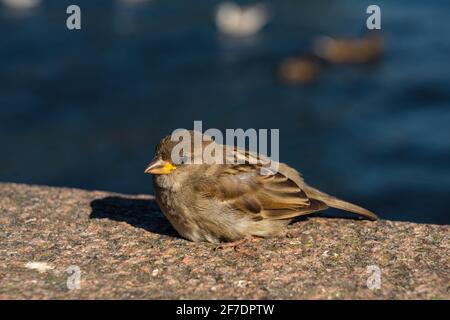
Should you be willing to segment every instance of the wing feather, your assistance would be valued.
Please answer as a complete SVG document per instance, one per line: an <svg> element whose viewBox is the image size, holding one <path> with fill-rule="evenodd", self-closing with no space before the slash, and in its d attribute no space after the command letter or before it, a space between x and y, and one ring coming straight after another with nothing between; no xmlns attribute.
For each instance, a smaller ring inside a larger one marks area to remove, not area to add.
<svg viewBox="0 0 450 320"><path fill-rule="evenodd" d="M328 208L326 204L317 200L310 199L303 190L303 180L299 174L294 170L283 164L279 165L279 172L271 175L262 174L261 170L267 162L260 161L260 157L255 161L256 156L248 152L237 149L236 157L246 159L243 164L227 165L221 166L216 175L205 177L201 183L197 183L196 190L208 198L215 198L217 201L226 202L228 206L240 212L249 216L255 220L268 219L273 220L288 219ZM253 157L250 163L249 157Z"/></svg>

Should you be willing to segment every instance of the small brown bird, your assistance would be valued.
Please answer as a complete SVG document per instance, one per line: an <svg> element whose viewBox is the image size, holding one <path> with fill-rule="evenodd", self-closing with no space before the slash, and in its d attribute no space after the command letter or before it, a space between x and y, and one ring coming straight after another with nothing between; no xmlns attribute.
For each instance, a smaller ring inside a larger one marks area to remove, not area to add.
<svg viewBox="0 0 450 320"><path fill-rule="evenodd" d="M314 53L319 57L331 63L340 64L357 64L370 63L376 61L382 56L383 52L384 39L381 33L370 33L361 38L343 39L334 39L330 37L321 37L317 39L313 47Z"/></svg>
<svg viewBox="0 0 450 320"><path fill-rule="evenodd" d="M291 58L285 59L280 65L278 72L280 77L282 81L288 84L296 84L305 85L310 84L317 80L319 76L320 72L320 67L318 61L314 58L306 56L300 56L302 57Z"/></svg>
<svg viewBox="0 0 450 320"><path fill-rule="evenodd" d="M153 182L156 200L162 211L179 234L192 241L205 241L215 243L223 241L236 241L250 236L269 237L280 234L294 218L332 207L358 214L372 220L378 219L375 214L359 206L335 198L307 185L296 170L280 162L277 172L266 174L267 164L262 157L241 149L217 144L223 151L223 159L230 156L234 159L244 159L244 163L232 164L228 162L194 164L195 159L200 156L204 161L204 155L193 147L188 163L174 164L172 160L172 151L178 141L171 141L171 137L167 136L160 141L156 148L154 160L146 168L145 173L153 174ZM202 141L202 151L214 141Z"/></svg>

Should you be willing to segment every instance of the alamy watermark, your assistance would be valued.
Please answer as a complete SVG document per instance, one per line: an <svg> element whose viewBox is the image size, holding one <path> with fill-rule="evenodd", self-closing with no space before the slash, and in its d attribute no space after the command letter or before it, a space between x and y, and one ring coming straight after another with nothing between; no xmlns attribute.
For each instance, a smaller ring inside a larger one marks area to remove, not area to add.
<svg viewBox="0 0 450 320"><path fill-rule="evenodd" d="M379 30L381 29L381 10L379 6L377 5L371 5L367 7L366 13L371 15L367 18L366 23L367 29L372 30L376 29Z"/></svg>
<svg viewBox="0 0 450 320"><path fill-rule="evenodd" d="M80 30L81 28L81 10L79 6L77 5L71 5L67 7L66 12L66 13L71 15L66 19L66 25L67 29L72 30Z"/></svg>
<svg viewBox="0 0 450 320"><path fill-rule="evenodd" d="M371 290L380 289L381 287L381 270L379 266L375 265L371 265L367 267L367 272L369 276L366 282L367 287Z"/></svg>
<svg viewBox="0 0 450 320"><path fill-rule="evenodd" d="M171 162L176 165L183 164L257 164L262 167L261 174L273 174L278 172L279 164L279 129L255 129L251 128L244 131L243 129L225 129L225 140L223 134L219 129L211 128L203 132L203 128L202 121L194 121L194 126L193 135L188 129L177 129L172 132L171 137L172 141L177 142L172 150L171 157ZM269 146L270 142L270 157L268 156Z"/></svg>
<svg viewBox="0 0 450 320"><path fill-rule="evenodd" d="M66 10L66 13L70 15L66 18L66 27L70 30L81 30L81 8L77 5L69 5ZM367 29L372 30L376 29L379 30L381 29L381 8L377 5L369 5L366 10L366 13L371 15L366 19L366 25Z"/></svg>
<svg viewBox="0 0 450 320"><path fill-rule="evenodd" d="M80 266L72 265L66 269L66 271L69 275L66 282L67 288L70 290L76 290L81 288L81 271L79 267Z"/></svg>

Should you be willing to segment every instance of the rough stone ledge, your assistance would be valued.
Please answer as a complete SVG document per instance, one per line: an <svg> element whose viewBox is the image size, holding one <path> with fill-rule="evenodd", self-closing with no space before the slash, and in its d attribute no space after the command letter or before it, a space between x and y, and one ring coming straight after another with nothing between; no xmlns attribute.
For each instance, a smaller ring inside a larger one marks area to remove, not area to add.
<svg viewBox="0 0 450 320"><path fill-rule="evenodd" d="M342 219L308 218L290 225L288 236L271 239L253 239L234 248L218 248L212 244L190 242L178 237L150 196L132 196L103 192L4 183L0 188L0 299L85 299L115 298L130 299L216 299L220 298L271 299L416 299L449 299L449 236L450 226L445 226L386 221L371 222ZM67 286L67 268L72 265L79 266L81 273L80 289L69 290ZM367 281L371 274L367 268L374 265L381 269L381 289L368 290Z"/></svg>

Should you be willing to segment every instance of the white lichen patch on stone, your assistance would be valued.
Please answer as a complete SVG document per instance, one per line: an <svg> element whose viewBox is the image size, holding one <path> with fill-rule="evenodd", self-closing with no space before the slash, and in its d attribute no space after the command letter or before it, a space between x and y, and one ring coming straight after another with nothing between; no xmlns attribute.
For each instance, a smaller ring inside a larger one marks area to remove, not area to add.
<svg viewBox="0 0 450 320"><path fill-rule="evenodd" d="M247 286L248 285L248 281L244 280L239 280L235 282L238 287L243 288Z"/></svg>
<svg viewBox="0 0 450 320"><path fill-rule="evenodd" d="M52 270L55 268L49 264L45 262L29 262L25 264L25 267L29 269L36 270L41 273L44 273L50 270Z"/></svg>

